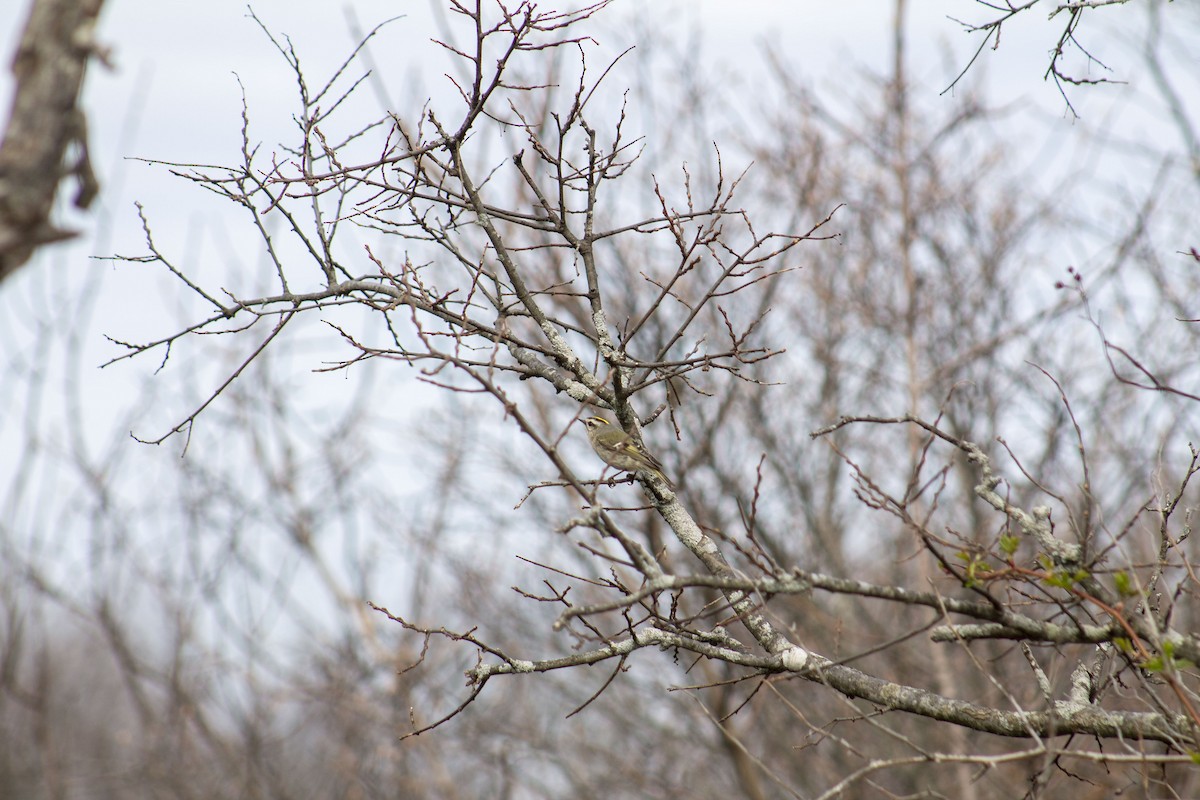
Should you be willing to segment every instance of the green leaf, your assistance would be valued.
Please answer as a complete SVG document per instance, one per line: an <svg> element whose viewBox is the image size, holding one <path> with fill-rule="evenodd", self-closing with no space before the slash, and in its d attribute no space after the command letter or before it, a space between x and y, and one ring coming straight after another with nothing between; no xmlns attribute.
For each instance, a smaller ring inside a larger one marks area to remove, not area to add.
<svg viewBox="0 0 1200 800"><path fill-rule="evenodd" d="M1068 590L1074 585L1075 581L1072 576L1062 572L1054 572L1043 580L1048 585L1063 589Z"/></svg>

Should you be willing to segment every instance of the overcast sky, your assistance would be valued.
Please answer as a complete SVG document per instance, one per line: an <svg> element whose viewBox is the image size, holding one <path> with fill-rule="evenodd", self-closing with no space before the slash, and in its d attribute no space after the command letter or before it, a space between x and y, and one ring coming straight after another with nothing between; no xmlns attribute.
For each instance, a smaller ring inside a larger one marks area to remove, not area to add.
<svg viewBox="0 0 1200 800"><path fill-rule="evenodd" d="M166 3L141 0L107 0L98 39L113 50L113 71L94 64L84 89L95 159L104 185L103 208L113 214L118 243L138 227L130 212L133 198L152 203L160 192L174 193L178 187L162 176L120 160L130 156L217 163L227 161L237 142L241 97L234 73L244 80L261 137L269 142L272 121L286 123L294 95L291 77L240 0L212 0L202 3ZM611 25L607 47L619 50L631 42L620 40L622 30L665 29L686 37L699 30L698 43L712 62L726 64L729 73L751 81L765 43L772 43L791 58L798 72L819 89L844 80L847 72L861 66L884 71L891 55L892 2L863 0L834 3L748 2L618 2L603 16ZM439 56L427 40L440 31L429 1L359 0L351 4L299 0L253 4L255 11L273 31L288 34L313 75L323 75L347 54L354 42L350 16L364 29L399 15L372 51L392 87L398 74L422 82L425 95L444 92L448 85L428 63ZM987 83L989 100L998 105L1024 98L1069 129L1072 123L1055 88L1041 79L1059 27L1036 10L1008 24L1000 50L987 49L975 72ZM945 87L947 70L966 65L978 41L953 20L982 21L989 12L971 0L923 0L909 3L910 70L920 91L932 95ZM1123 7L1109 16L1094 14L1088 33L1119 76L1140 70L1132 48L1101 46L1117 12L1125 29L1137 28L1141 15ZM1084 118L1105 112L1116 92L1101 89L1075 92L1071 98ZM0 41L11 54L24 17L0 14ZM0 107L6 108L11 92L11 75L0 74ZM94 216L80 224L104 224Z"/></svg>
<svg viewBox="0 0 1200 800"><path fill-rule="evenodd" d="M133 202L145 203L160 244L188 267L215 261L252 271L259 264L260 244L250 231L225 223L233 210L132 157L201 163L231 163L238 159L242 80L251 110L255 138L270 148L283 137L295 139L289 128L295 95L294 78L240 0L183 3L107 0L99 34L101 44L112 49L113 70L94 63L84 88L93 158L102 186L102 196L88 215L72 219L86 234L71 244L49 249L3 290L19 294L34 286L33 271L47 268L76 282L101 274L105 298L92 309L97 315L83 360L97 365L116 351L100 333L137 339L164 334L175 311L159 301L144 303L146 286L135 270L121 270L87 256L143 253L143 238ZM695 43L707 62L752 90L768 44L785 54L800 80L835 97L848 84L847 75L858 69L887 70L890 59L893 3L871 0L840 2L618 2L591 28L604 51L615 54L637 40L639 31L662 30ZM1070 96L1083 121L1074 121L1054 86L1042 78L1062 24L1036 10L1009 23L998 51L986 50L971 77L987 85L987 97L994 106L1010 104L1017 110L998 119L1018 142L1033 118L1040 125L1037 148L1053 143L1048 159L1072 164L1087 147L1086 126L1124 132L1131 140L1170 139L1175 133L1120 87L1083 87ZM254 4L255 12L273 32L289 36L311 76L325 76L350 52L360 31L397 16L371 48L393 103L448 93L440 52L428 39L441 34L444 15L428 2L295 0ZM954 72L967 64L980 39L965 34L954 18L979 22L992 13L972 0L923 0L908 3L909 70L919 100L934 103ZM1135 46L1143 14L1136 4L1093 13L1084 34L1118 76L1138 85L1146 80ZM90 410L117 409L151 367L135 364L91 373ZM0 15L0 41L11 54L25 15ZM1142 162L1129 162L1130 183L1141 184L1152 177ZM0 73L0 107L8 108L12 76ZM1200 69L1184 70L1176 76L1194 93ZM1105 162L1103 169L1118 173L1122 162ZM177 415L180 408L167 404L164 415ZM27 6L27 0L8 0L9 5Z"/></svg>

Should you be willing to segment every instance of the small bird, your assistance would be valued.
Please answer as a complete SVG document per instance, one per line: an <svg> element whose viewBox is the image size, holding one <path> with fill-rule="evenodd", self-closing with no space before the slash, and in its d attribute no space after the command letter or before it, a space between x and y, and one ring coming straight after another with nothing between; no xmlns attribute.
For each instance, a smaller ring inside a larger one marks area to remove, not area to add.
<svg viewBox="0 0 1200 800"><path fill-rule="evenodd" d="M670 489L674 490L674 485L663 473L661 463L639 446L634 439L619 427L599 415L579 420L585 426L590 444L598 456L607 464L620 470L633 472L640 470L653 474L663 481Z"/></svg>

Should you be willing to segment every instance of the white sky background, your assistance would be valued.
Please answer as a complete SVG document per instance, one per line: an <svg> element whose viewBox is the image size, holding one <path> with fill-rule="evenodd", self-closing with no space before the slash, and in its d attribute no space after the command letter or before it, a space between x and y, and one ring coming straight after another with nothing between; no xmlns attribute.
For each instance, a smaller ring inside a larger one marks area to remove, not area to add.
<svg viewBox="0 0 1200 800"><path fill-rule="evenodd" d="M159 280L145 280L135 269L87 259L88 255L140 255L145 248L133 201L145 204L159 246L188 268L254 275L262 266L261 243L231 210L158 168L125 159L130 156L199 163L237 162L242 101L235 72L246 85L254 136L269 150L280 137L297 138L287 122L294 109L295 80L239 0L176 3L147 0L107 0L98 40L113 49L114 71L92 64L85 88L93 160L102 185L102 194L89 214L70 217L86 234L71 244L47 250L0 288L0 315L11 315L3 327L10 355L31 343L38 314L70 294L55 292L55 283L96 283L85 332L82 427L95 449L117 440L127 469L152 481L159 458L178 458L180 445L154 449L130 440L120 421L159 361L154 354L102 370L92 368L118 352L101 334L127 339L151 339L175 331L182 308L165 303ZM879 0L840 2L704 2L617 3L603 15L611 23L598 37L608 53L626 47L618 32L667 28L687 38L696 30L707 61L726 64L730 77L753 89L764 40L790 55L801 77L819 91L849 84L847 76L861 67L885 73L891 58L892 3ZM1075 87L1069 95L1084 122L1072 121L1055 86L1041 79L1062 24L1035 10L1008 25L999 51L985 51L971 79L986 81L989 104L1030 103L1003 119L1015 141L1036 122L1041 137L1030 153L1062 168L1104 169L1136 195L1153 177L1142 160L1097 162L1084 127L1103 120L1107 132L1172 148L1175 132L1116 87ZM429 2L354 2L354 14L363 29L400 14L371 48L395 102L406 100L409 81L424 86L413 94L446 98L441 53L427 39L442 35ZM986 11L970 0L914 0L909 3L909 70L918 91L936 96L952 72L966 64L978 43L948 17L980 21ZM314 0L254 3L255 12L274 33L290 36L315 85L346 57L354 45L344 5ZM1121 80L1145 80L1136 52L1114 36L1106 18L1117 19L1117 31L1141 27L1142 11L1132 4L1092 15L1082 35ZM155 438L181 419L221 372L209 363L185 397L174 394L174 378L162 383L166 396L139 421L138 435ZM23 394L11 384L0 392L10 412L0 420L0 443L8 453L22 430ZM44 394L41 424L52 438L67 426L62 420L73 413L53 386ZM22 13L0 15L0 39L7 59L23 24L26 0L5 0ZM393 398L396 422L425 398L414 395ZM1195 100L1200 63L1176 73ZM218 447L202 418L191 447ZM337 389L324 400L336 406L344 381L321 376L311 383ZM0 73L0 108L8 109L12 76ZM281 356L300 374L312 368L302 353ZM25 504L17 526L32 520L36 505ZM12 464L0 463L0 487L7 486ZM182 347L173 357L185 364L195 354ZM1083 252L1056 257L1085 259Z"/></svg>
<svg viewBox="0 0 1200 800"><path fill-rule="evenodd" d="M143 166L119 161L128 156L226 164L237 145L241 99L234 72L245 81L257 135L268 144L293 109L295 93L290 74L239 0L213 0L203 3L162 3L145 0L108 0L102 19L99 41L113 49L115 71L93 65L84 88L95 161L104 184L103 209L113 214L115 244L136 243L137 226L128 211L134 198L152 206L160 196L179 199L179 184ZM729 77L753 87L764 41L775 44L792 59L798 73L819 90L844 85L849 74L860 67L886 72L890 61L893 3L882 0L852 0L836 3L797 3L761 0L631 3L617 1L601 18L619 31L622 17L632 22L625 30L665 28L690 39L697 29L708 61L727 64ZM446 97L447 83L441 76L440 52L426 40L441 33L428 1L358 0L352 4L300 0L251 4L274 33L290 36L315 83L350 52L354 42L347 21L349 7L364 29L398 15L372 49L391 88L410 78L423 86L422 94ZM1061 119L1062 150L1071 151L1074 126L1054 85L1041 79L1061 24L1035 9L1006 24L1000 50L987 49L974 68L972 78L985 77L989 102L997 107L1021 99ZM933 94L946 87L946 70L966 65L979 37L966 35L952 18L979 21L993 14L971 0L923 0L908 3L909 69L918 91ZM1112 68L1117 79L1145 80L1135 53L1108 39L1111 17L1124 32L1141 27L1142 15L1136 4L1091 14L1081 36ZM1085 120L1104 114L1120 91L1114 87L1074 88L1070 98ZM6 54L11 54L25 14L0 15L0 38ZM8 109L12 78L6 70L0 76L0 108ZM598 35L607 50L627 46L612 29ZM156 223L175 226L188 215L179 212ZM399 88L391 89L395 101L404 98ZM1146 120L1162 131L1159 120Z"/></svg>
<svg viewBox="0 0 1200 800"><path fill-rule="evenodd" d="M245 82L252 118L252 136L265 143L296 138L287 123L296 99L293 79L240 0L181 3L108 0L98 39L114 50L115 71L93 64L85 88L93 156L104 191L94 210L74 222L92 234L43 256L77 277L99 266L82 260L85 255L139 254L142 238L132 202L145 203L160 245L192 267L214 258L254 269L258 241L237 242L238 228L221 222L231 210L207 200L161 170L123 159L129 156L217 164L236 160L242 102L234 72ZM819 92L848 84L847 76L861 68L885 72L891 57L892 2L876 0L823 3L698 1L694 2L617 3L603 15L611 29L599 35L606 50L617 51L633 41L618 41L622 17L631 21L625 30L673 29L690 40L696 30L707 61L726 64L729 77L753 90L764 42L773 43L791 58L799 75ZM1060 134L1047 156L1056 164L1080 164L1078 151L1091 152L1053 85L1041 79L1060 24L1035 10L1007 24L999 51L986 50L970 77L986 80L988 102L997 107L1020 99L1029 105L1007 119L1016 137L1039 112ZM395 102L423 95L447 98L441 53L426 40L441 32L429 2L358 1L352 12L364 29L400 14L371 48ZM979 21L992 13L970 0L922 0L908 3L910 75L921 93L934 94L947 86L947 73L966 64L978 41L950 18ZM345 4L301 0L257 3L254 10L273 32L290 37L317 84L354 46ZM1070 97L1084 120L1093 122L1118 109L1120 127L1133 139L1175 135L1159 119L1122 106L1118 87L1074 88ZM1106 13L1093 13L1082 34L1121 79L1143 79L1135 53L1106 38ZM148 313L131 318L125 308L108 306L124 329L106 331L126 337L152 336L171 320ZM0 15L0 40L10 54L25 15ZM1141 25L1140 8L1116 7L1110 13L1124 30ZM0 108L8 108L12 76L0 75ZM146 287L137 283L112 290L123 296ZM424 87L410 94L402 88L411 81Z"/></svg>

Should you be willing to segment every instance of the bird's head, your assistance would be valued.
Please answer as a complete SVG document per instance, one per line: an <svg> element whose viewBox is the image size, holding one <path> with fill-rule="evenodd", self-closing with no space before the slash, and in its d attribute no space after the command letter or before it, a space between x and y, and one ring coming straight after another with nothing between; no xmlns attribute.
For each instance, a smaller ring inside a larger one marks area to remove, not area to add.
<svg viewBox="0 0 1200 800"><path fill-rule="evenodd" d="M590 431L598 431L612 424L605 418L598 416L592 416L592 417L581 419L580 422Z"/></svg>

